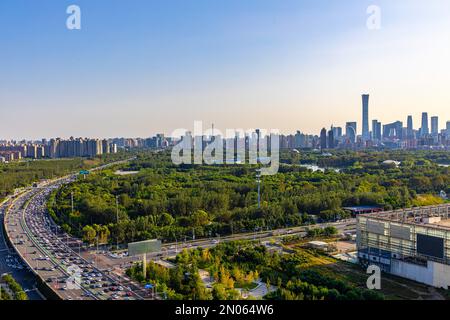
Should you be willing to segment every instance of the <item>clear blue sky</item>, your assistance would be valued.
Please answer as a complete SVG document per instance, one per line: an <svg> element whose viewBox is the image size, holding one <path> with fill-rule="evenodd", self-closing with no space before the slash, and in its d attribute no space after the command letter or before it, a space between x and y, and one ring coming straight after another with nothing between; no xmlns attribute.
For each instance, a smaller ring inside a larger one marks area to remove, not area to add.
<svg viewBox="0 0 450 320"><path fill-rule="evenodd" d="M157 132L169 133L178 128L191 129L194 120L203 120L208 127L213 121L217 128L275 128L287 133L297 129L317 134L322 126L341 125L350 120L361 122L360 93L371 93L370 117L386 122L397 120L405 121L408 114L414 115L415 127L419 126L420 111L441 117L441 127L450 119L450 60L450 23L448 19L450 0L386 0L377 1L355 0L338 1L326 0L146 0L0 0L0 138L34 138L60 136L148 136ZM66 30L66 8L71 4L80 5L82 14L82 30ZM381 30L371 31L366 28L366 8L375 3L382 9Z"/></svg>

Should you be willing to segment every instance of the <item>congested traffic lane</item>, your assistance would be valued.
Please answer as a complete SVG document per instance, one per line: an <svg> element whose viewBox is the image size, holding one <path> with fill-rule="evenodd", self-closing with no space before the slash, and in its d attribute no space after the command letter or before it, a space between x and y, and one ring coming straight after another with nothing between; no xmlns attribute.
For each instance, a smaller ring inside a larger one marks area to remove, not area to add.
<svg viewBox="0 0 450 320"><path fill-rule="evenodd" d="M40 190L36 188L29 191L18 197L10 207L9 207L5 223L7 233L12 244L21 257L32 270L36 274L44 280L50 277L54 278L56 283L64 284L68 276L44 251L40 244L41 239L30 233L23 217L31 200ZM64 299L74 299L81 294L80 292L55 290L60 297ZM54 285L52 289L56 289Z"/></svg>
<svg viewBox="0 0 450 320"><path fill-rule="evenodd" d="M46 195L45 192L34 197L32 214L26 216L27 222L33 233L39 235L43 240L41 243L47 253L46 257L55 258L60 264L63 269L74 268L78 270L80 274L81 286L96 297L102 299L110 299L132 298L135 296L128 292L118 284L111 280L108 276L86 261L69 247L64 240L70 237L65 237L63 233L58 231L59 227L53 223L46 213ZM52 282L51 277L47 281ZM62 236L57 236L59 232Z"/></svg>
<svg viewBox="0 0 450 320"><path fill-rule="evenodd" d="M21 259L10 247L6 239L6 235L4 229L4 225L3 221L6 210L11 204L13 200L12 198L7 198L0 206L0 274L4 274L6 273L11 274L28 295L29 299L34 300L42 300L43 297L36 287L36 280L34 276Z"/></svg>
<svg viewBox="0 0 450 320"><path fill-rule="evenodd" d="M8 235L16 249L31 268L63 299L73 300L77 299L98 299L102 300L109 299L138 299L139 297L130 290L115 281L85 260L68 246L58 235L58 228L49 217L46 210L46 199L52 190L71 181L76 177L72 176L42 187L34 188L18 198L8 211L6 225Z"/></svg>

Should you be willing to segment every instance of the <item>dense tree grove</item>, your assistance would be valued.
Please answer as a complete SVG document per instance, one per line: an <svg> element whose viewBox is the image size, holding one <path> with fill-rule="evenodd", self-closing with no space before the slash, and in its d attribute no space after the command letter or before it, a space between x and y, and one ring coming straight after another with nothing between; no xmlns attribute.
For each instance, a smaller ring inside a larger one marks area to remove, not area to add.
<svg viewBox="0 0 450 320"><path fill-rule="evenodd" d="M206 300L210 299L225 300L239 299L241 295L240 291L245 292L253 287L254 282L258 281L268 285L273 284L278 289L266 295L265 299L300 300L376 300L383 299L383 294L361 288L341 279L333 278L311 268L314 264L313 259L319 254L311 251L297 250L295 254L285 255L276 252L271 253L263 246L247 241L237 241L235 242L222 243L212 249L205 249L185 250L176 257L174 268L169 269L151 262L147 268L147 278L143 279L141 265L137 264L127 271L128 275L139 281L154 284L159 292L168 299L197 299ZM212 288L208 290L198 274L200 269L206 270L212 278Z"/></svg>
<svg viewBox="0 0 450 320"><path fill-rule="evenodd" d="M20 286L10 274L3 274L0 281L6 284L6 286L10 289L13 294L13 297L11 297L2 289L1 293L4 298L8 300L28 300L28 297L21 286Z"/></svg>
<svg viewBox="0 0 450 320"><path fill-rule="evenodd" d="M0 163L0 201L7 195L13 192L13 189L27 186L42 179L49 179L59 177L78 170L91 168L99 165L103 163L113 161L117 159L123 158L126 154L115 154L113 155L107 155L93 159L84 159L80 158L70 159L46 160L34 160L36 161L27 160L19 162L6 163Z"/></svg>
<svg viewBox="0 0 450 320"><path fill-rule="evenodd" d="M338 231L336 227L332 226L328 226L324 228L312 228L308 229L307 233L307 237L309 238L322 237L330 237L336 235L337 235Z"/></svg>
<svg viewBox="0 0 450 320"><path fill-rule="evenodd" d="M5 164L0 164L0 200L16 188L27 186L31 183L39 180L61 176L75 170L83 168L84 163L82 159L73 159L71 160L52 160L30 161Z"/></svg>
<svg viewBox="0 0 450 320"><path fill-rule="evenodd" d="M12 300L12 297L7 293L5 289L4 290L2 286L0 289L0 296L1 300Z"/></svg>
<svg viewBox="0 0 450 320"><path fill-rule="evenodd" d="M292 152L282 154L282 164L278 174L262 178L262 207L257 209L257 191L255 179L255 165L219 165L215 166L185 165L173 166L168 152L153 153L149 152L140 154L136 160L120 169L137 172L136 174L116 175L113 169L94 174L62 188L53 194L49 203L49 211L59 223L91 244L100 232L105 242L117 239L121 242L154 238L169 240L215 236L254 230L280 228L311 223L313 215L325 221L348 217L349 213L342 209L347 206L370 205L388 209L439 203L444 200L436 196L442 189L450 194L450 168L436 164L450 162L450 154L443 152L408 152L402 151L380 152L364 152L338 151L333 155L327 156L314 152L306 152L299 154ZM313 172L299 163L315 163L325 167L340 168L339 172L333 169ZM400 161L400 166L382 163L388 159ZM71 212L70 193L74 193L75 211ZM116 197L118 202L118 220L116 208Z"/></svg>

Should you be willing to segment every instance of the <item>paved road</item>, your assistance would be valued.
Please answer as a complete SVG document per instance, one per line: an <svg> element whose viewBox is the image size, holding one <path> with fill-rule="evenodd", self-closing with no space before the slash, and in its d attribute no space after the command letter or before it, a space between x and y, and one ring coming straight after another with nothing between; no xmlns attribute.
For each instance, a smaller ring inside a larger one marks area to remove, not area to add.
<svg viewBox="0 0 450 320"><path fill-rule="evenodd" d="M25 214L29 212L28 208L31 201L41 190L37 188L26 192L22 195L15 199L8 211L6 218L5 224L8 236L21 258L28 266L32 268L34 273L38 274L43 280L52 279L51 285L62 299L73 299L77 296L81 296L83 290L72 290L65 292L58 290L59 285L64 285L67 278L68 274L64 269L60 267L58 262L50 258L43 243L50 240L40 235L32 233L27 223L30 223Z"/></svg>
<svg viewBox="0 0 450 320"><path fill-rule="evenodd" d="M64 241L65 237L60 235L61 233L47 214L46 205L47 197L53 190L73 180L76 176L71 176L40 185L36 188L30 188L16 198L6 208L6 233L23 261L51 287L62 299L73 300L109 300L124 299L128 300L143 299L140 295L134 292L132 288L125 286L117 279L112 277L107 273L98 269L91 263L85 260Z"/></svg>
<svg viewBox="0 0 450 320"><path fill-rule="evenodd" d="M0 205L0 274L8 273L12 275L16 281L20 284L31 300L42 300L44 298L36 288L36 284L35 277L31 271L26 266L12 248L9 247L5 237L4 224L3 226L4 215L5 211L11 203L13 199L8 199Z"/></svg>
<svg viewBox="0 0 450 320"><path fill-rule="evenodd" d="M311 227L316 228L320 227L335 226L339 233L354 231L356 230L356 219L349 219L341 222L317 224L308 227L306 226L294 227L269 231L263 231L237 234L213 239L203 239L163 244L161 251L147 254L147 259L154 261L169 257L175 256L179 252L184 249L209 248L216 246L219 242L227 242L239 240L255 240L264 241L276 238L281 238L287 236L292 236L296 235L305 236L308 228ZM124 257L114 258L110 256L108 252L104 252L98 253L95 249L81 253L88 261L95 261L100 269L114 269L114 272L122 274L125 269L131 266L131 264L142 259L139 257Z"/></svg>

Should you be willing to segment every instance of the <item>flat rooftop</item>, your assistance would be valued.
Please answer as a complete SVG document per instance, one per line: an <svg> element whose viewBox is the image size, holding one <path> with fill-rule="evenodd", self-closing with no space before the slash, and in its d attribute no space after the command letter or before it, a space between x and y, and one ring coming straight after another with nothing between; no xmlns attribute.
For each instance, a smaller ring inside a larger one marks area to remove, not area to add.
<svg viewBox="0 0 450 320"><path fill-rule="evenodd" d="M450 229L450 219L444 219L438 222L432 223L430 224L432 224L440 226L449 227Z"/></svg>
<svg viewBox="0 0 450 320"><path fill-rule="evenodd" d="M404 224L424 226L432 227L441 229L450 230L450 203L446 204L431 206L402 209L398 210L377 212L376 213L362 214L358 216L375 220L391 222L396 222ZM434 220L441 220L439 221L432 221ZM431 219L433 218L439 218L437 219Z"/></svg>
<svg viewBox="0 0 450 320"><path fill-rule="evenodd" d="M383 210L383 208L374 206L353 206L351 207L344 207L343 209L351 212L357 214L371 213L375 212L379 212Z"/></svg>

